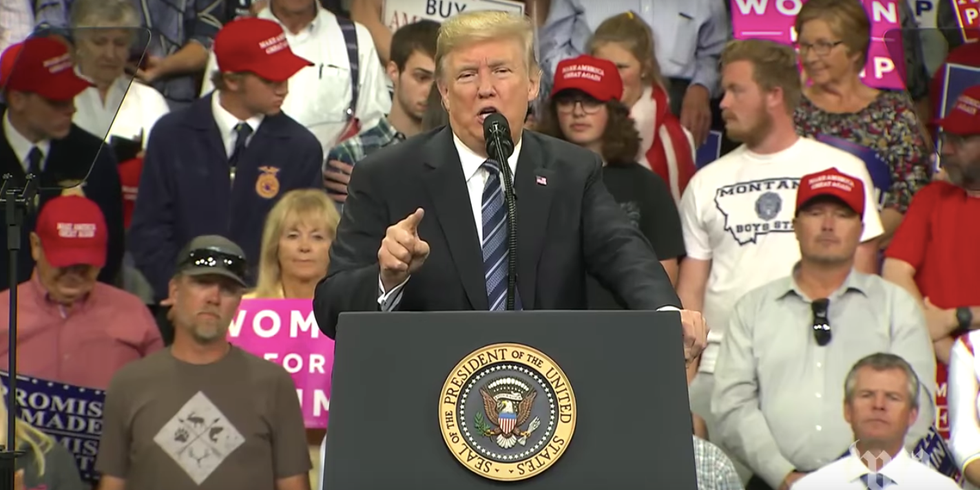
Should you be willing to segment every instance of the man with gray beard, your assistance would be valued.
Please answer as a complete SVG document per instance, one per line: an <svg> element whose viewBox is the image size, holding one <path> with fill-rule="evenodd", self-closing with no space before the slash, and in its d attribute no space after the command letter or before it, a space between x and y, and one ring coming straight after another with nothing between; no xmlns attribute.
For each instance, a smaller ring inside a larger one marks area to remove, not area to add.
<svg viewBox="0 0 980 490"><path fill-rule="evenodd" d="M249 489L310 490L310 460L301 410L293 381L282 367L230 345L226 338L228 327L238 308L245 286L246 259L240 247L222 236L197 236L180 252L175 275L168 284L176 336L171 347L127 365L116 374L107 390L102 437L96 468L102 475L99 490L165 490L188 488L203 490Z"/></svg>
<svg viewBox="0 0 980 490"><path fill-rule="evenodd" d="M913 452L918 442L928 435L934 413L933 406L935 363L922 311L906 291L880 277L855 270L855 256L863 230L862 215L875 209L867 207L863 180L832 168L800 178L792 229L799 244L800 259L787 276L746 293L735 304L715 368L711 406L718 428L713 438L750 468L754 475L746 486L747 490L788 489L801 477L841 457L853 443L852 429L841 413L845 379L854 364L864 357L881 351L905 358L923 382L919 394L919 416L909 429L905 447Z"/></svg>
<svg viewBox="0 0 980 490"><path fill-rule="evenodd" d="M980 112L980 84L964 90L946 116L937 122L941 130L942 153L941 163L947 174L947 181L932 182L916 193L904 218L885 254L883 277L905 288L923 308L937 359L937 391L938 428L944 436L951 437L946 398L947 366L955 339L965 333L980 327L980 288L975 287L980 273L980 256L977 252L980 241ZM980 464L964 476L980 485ZM953 448L954 455L957 451L955 442Z"/></svg>

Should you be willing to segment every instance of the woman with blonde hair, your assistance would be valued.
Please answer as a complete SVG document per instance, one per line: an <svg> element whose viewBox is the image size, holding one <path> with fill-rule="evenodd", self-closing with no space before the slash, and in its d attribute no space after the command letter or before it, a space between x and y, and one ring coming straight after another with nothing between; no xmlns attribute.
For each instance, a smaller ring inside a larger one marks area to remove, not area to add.
<svg viewBox="0 0 980 490"><path fill-rule="evenodd" d="M611 61L616 65L623 83L622 103L630 109L630 116L633 120L641 138L637 156L637 162L659 175L668 185L675 203L679 202L690 179L696 171L694 138L691 133L681 125L680 121L671 111L667 89L656 58L652 30L646 22L631 12L627 12L606 19L596 30L589 43L590 55Z"/></svg>
<svg viewBox="0 0 980 490"><path fill-rule="evenodd" d="M47 435L23 420L17 418L15 432L17 450L26 452L16 460L16 473L14 490L82 490L86 488L82 481L74 458L70 452ZM7 416L6 397L0 405L0 444L7 444Z"/></svg>
<svg viewBox="0 0 980 490"><path fill-rule="evenodd" d="M254 291L244 298L287 299L313 299L316 285L326 275L329 262L329 250L335 237L340 217L335 205L322 190L314 189L292 190L283 196L268 214L263 231L261 254L259 259L257 285Z"/></svg>

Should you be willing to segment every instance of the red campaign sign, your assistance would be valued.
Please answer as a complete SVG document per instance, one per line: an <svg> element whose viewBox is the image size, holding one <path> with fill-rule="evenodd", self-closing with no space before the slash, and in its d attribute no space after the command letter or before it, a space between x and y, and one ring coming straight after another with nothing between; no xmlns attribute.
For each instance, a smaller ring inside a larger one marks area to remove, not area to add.
<svg viewBox="0 0 980 490"><path fill-rule="evenodd" d="M953 4L957 15L957 20L965 41L970 43L980 41L980 31L976 30L980 27L980 0L953 0Z"/></svg>

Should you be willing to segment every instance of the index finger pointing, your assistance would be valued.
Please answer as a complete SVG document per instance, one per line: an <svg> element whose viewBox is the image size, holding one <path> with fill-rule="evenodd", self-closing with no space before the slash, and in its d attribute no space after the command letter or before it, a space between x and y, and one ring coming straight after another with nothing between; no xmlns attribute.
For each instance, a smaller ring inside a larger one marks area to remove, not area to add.
<svg viewBox="0 0 980 490"><path fill-rule="evenodd" d="M419 224L424 216L424 211L422 208L418 208L414 213L410 215L402 221L402 225L410 232L415 233Z"/></svg>

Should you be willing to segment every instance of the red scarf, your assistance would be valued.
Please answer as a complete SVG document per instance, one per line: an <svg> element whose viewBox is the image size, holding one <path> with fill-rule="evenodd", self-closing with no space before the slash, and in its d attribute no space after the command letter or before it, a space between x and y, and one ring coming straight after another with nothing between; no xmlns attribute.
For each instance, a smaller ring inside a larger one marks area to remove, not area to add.
<svg viewBox="0 0 980 490"><path fill-rule="evenodd" d="M670 106L665 91L660 87L654 86L652 95L656 108L653 144L645 154L646 162L650 169L659 175L667 183L676 202L679 202L688 183L696 171L694 152L691 141L687 135L678 118L670 112Z"/></svg>

